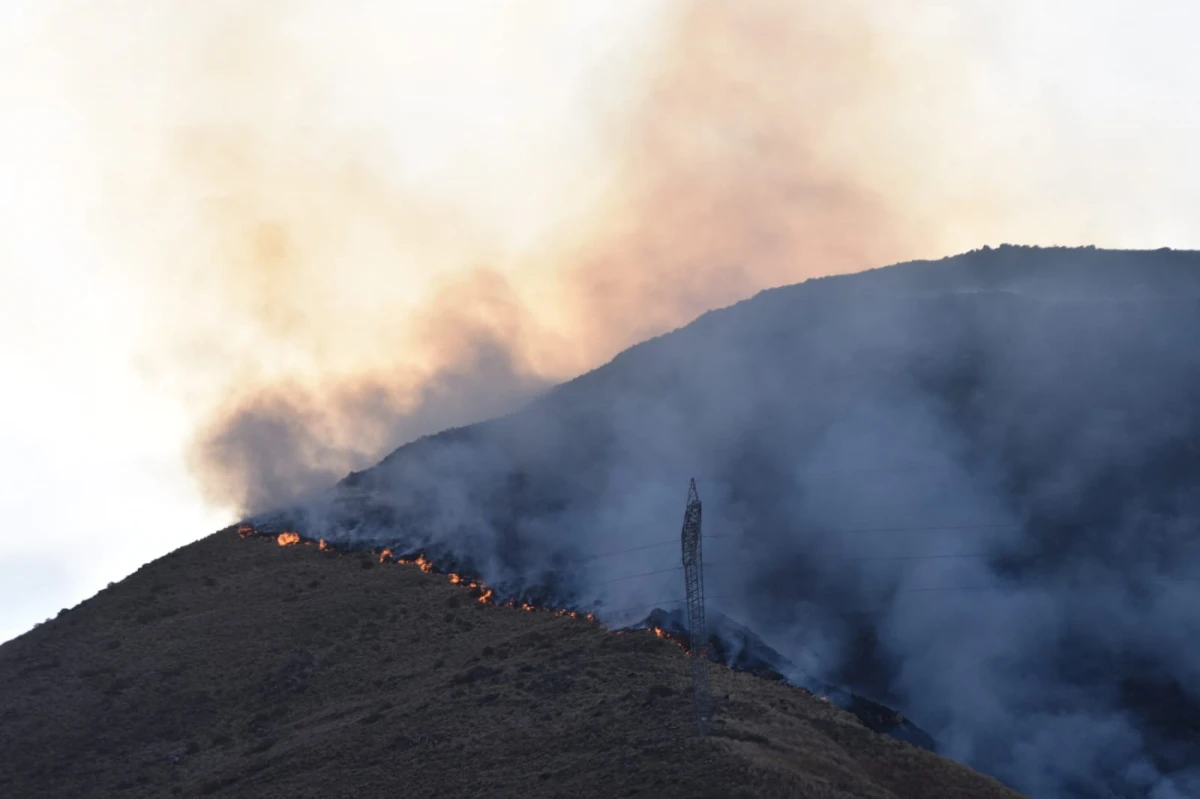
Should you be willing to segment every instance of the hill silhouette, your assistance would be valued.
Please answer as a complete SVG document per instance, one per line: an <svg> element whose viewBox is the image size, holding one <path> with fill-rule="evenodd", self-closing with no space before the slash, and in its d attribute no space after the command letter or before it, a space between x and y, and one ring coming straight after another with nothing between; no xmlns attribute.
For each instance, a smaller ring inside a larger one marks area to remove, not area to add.
<svg viewBox="0 0 1200 799"><path fill-rule="evenodd" d="M480 576L502 598L590 610L616 625L634 623L654 606L679 607L678 584L625 579L673 564L670 548L687 479L696 476L705 500L707 582L714 607L741 621L806 674L902 711L945 752L1036 796L1186 797L1200 795L1200 702L1194 670L1200 596L1200 405L1200 254L1165 250L1144 252L1006 246L774 289L623 352L607 365L556 388L515 414L415 441L329 490L255 517L258 522L357 547L385 546L425 554L440 566Z"/></svg>
<svg viewBox="0 0 1200 799"><path fill-rule="evenodd" d="M278 546L271 537L242 537L233 528L181 548L0 649L0 795L15 797L350 797L767 796L998 799L1017 795L968 768L870 731L852 716L802 690L722 668L713 673L717 709L710 738L696 738L691 720L686 657L675 644L646 632L613 633L588 620L480 603L465 587L411 565L383 564L371 553L344 554L311 546Z"/></svg>

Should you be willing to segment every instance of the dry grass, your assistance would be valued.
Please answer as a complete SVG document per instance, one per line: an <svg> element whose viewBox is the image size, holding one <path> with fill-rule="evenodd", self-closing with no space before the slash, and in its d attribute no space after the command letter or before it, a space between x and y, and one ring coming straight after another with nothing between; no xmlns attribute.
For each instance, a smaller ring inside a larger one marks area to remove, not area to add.
<svg viewBox="0 0 1200 799"><path fill-rule="evenodd" d="M956 763L870 732L850 716L802 692L715 667L712 687L720 703L712 737L698 740L690 726L687 660L675 645L648 634L614 634L586 621L479 604L444 578L406 565L380 565L365 556L335 554L238 536L229 529L171 554L47 624L0 648L0 797L433 797L742 796L970 798L1010 798L1018 795Z"/></svg>

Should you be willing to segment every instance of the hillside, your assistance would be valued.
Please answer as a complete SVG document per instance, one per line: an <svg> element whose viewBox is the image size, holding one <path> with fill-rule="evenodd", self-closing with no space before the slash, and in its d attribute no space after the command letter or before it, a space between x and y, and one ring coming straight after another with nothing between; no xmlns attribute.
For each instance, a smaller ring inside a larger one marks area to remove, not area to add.
<svg viewBox="0 0 1200 799"><path fill-rule="evenodd" d="M713 607L745 624L813 679L836 684L904 712L948 754L1038 797L1188 797L1200 795L1200 698L1194 677L1200 600L1200 404L1200 253L1004 247L772 289L624 352L602 367L558 387L516 414L415 441L329 490L257 519L350 546L385 546L426 554L441 566L478 574L503 597L593 610L615 624L634 622L654 602L680 602L681 583L626 579L669 566L687 479L695 476L705 501L706 581Z"/></svg>
<svg viewBox="0 0 1200 799"><path fill-rule="evenodd" d="M854 718L798 689L716 667L711 679L718 706L712 737L698 740L691 725L686 657L677 646L648 632L615 634L590 621L479 603L463 587L409 565L380 564L376 556L318 551L314 546L287 546L225 530L146 566L129 578L0 648L0 795L15 797L350 797L765 796L998 799L1016 794L956 763L865 730Z"/></svg>

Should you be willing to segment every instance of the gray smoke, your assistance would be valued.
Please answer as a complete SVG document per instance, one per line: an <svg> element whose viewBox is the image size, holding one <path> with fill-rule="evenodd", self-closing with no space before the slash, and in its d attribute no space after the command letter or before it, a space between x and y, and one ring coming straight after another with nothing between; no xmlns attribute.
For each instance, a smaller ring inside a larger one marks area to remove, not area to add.
<svg viewBox="0 0 1200 799"><path fill-rule="evenodd" d="M675 547L688 477L697 476L705 508L707 583L712 605L747 623L790 659L820 670L822 677L898 707L938 740L942 750L1036 797L1142 796L1157 799L1200 795L1200 694L1198 686L1200 461L1200 257L1191 253L1002 248L932 263L917 263L769 291L623 353L605 367L556 388L513 415L420 440L281 515L305 533L352 545L426 551L439 562L478 573L503 596L575 605L620 624L682 596Z"/></svg>

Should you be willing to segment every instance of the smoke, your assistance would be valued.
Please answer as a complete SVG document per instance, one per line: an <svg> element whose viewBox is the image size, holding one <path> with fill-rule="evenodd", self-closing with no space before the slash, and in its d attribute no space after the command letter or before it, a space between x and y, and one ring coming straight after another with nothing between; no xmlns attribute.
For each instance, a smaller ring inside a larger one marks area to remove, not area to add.
<svg viewBox="0 0 1200 799"><path fill-rule="evenodd" d="M605 337L604 349L591 352L591 361L759 289L816 275L857 270L911 253L934 236L903 210L904 194L875 163L890 153L907 117L902 108L925 76L920 62L902 61L899 48L871 26L868 15L855 4L766 2L742 4L702 2L679 7L668 38L647 79L645 95L624 125L617 168L618 204L593 222L574 251L567 287L586 316L586 329ZM857 129L860 115L889 119L884 131Z"/></svg>
<svg viewBox="0 0 1200 799"><path fill-rule="evenodd" d="M712 607L749 624L795 663L816 664L817 676L897 707L937 739L943 751L1038 797L1193 796L1200 755L1191 732L1200 717L1196 664L1200 499L1200 418L1189 400L1200 388L1200 358L1193 349L1200 289L1200 260L1190 254L1004 248L769 291L623 353L603 368L558 387L514 415L417 442L274 520L341 543L426 551L437 562L480 574L501 596L572 604L618 623L640 618L654 606L677 607L682 593L678 564L678 530L688 477L697 474L705 509L706 586Z"/></svg>
<svg viewBox="0 0 1200 799"><path fill-rule="evenodd" d="M499 4L449 4L437 15L412 5L262 3L160 4L148 12L116 1L53 17L44 36L68 65L63 72L96 163L97 228L116 256L112 279L136 286L146 309L143 367L158 387L180 397L196 423L188 460L212 504L253 511L286 501L425 433L506 412L554 382L593 367L623 348L754 290L942 249L987 201L972 201L919 166L942 145L923 126L937 108L951 109L963 91L949 43L919 48L920 12L893 19L860 3L646 3L640 11Z"/></svg>
<svg viewBox="0 0 1200 799"><path fill-rule="evenodd" d="M400 443L470 420L511 410L546 386L546 382L523 357L519 344L528 320L502 275L477 272L451 286L419 313L421 334L428 340L422 354L434 364L423 371L401 367L341 377L329 388L270 383L242 392L230 406L218 408L196 439L191 452L193 466L215 503L234 499L241 508L265 508L327 486L352 470L379 459L381 442Z"/></svg>
<svg viewBox="0 0 1200 799"><path fill-rule="evenodd" d="M699 475L709 532L745 538L712 538L710 595L800 663L816 650L826 675L903 708L958 756L1039 795L1095 795L1102 783L1155 796L1192 795L1192 755L1157 708L1193 704L1194 593L1182 577L1194 572L1195 449L1192 306L1118 301L1147 292L1127 272L1052 282L1024 272L1018 283L913 281L943 299L896 299L913 287L883 275L771 294L624 353L602 372L547 390L632 344L759 289L1026 233L1067 240L1094 229L1093 194L1076 190L1066 146L1018 153L1020 109L981 95L942 11L920 4L713 2L650 4L442 4L315 3L94 3L53 16L43 33L85 140L95 227L115 254L108 277L138 295L145 309L143 369L196 420L189 461L212 502L257 512L302 496L301 524L327 539L420 548L479 572L502 593L605 607L614 619L679 595L672 573L630 577L674 564L671 547L598 558L675 535L687 475ZM421 435L523 407L529 410L416 444L323 494L330 481ZM1062 129L1053 141L1073 146L1077 130Z"/></svg>

